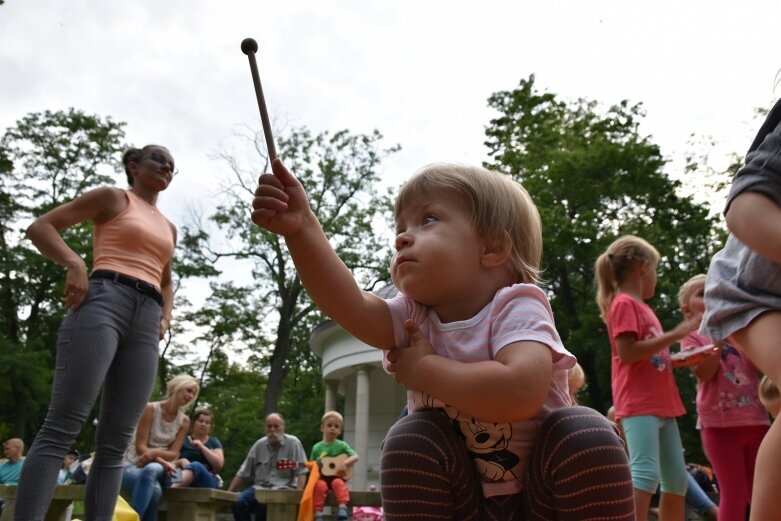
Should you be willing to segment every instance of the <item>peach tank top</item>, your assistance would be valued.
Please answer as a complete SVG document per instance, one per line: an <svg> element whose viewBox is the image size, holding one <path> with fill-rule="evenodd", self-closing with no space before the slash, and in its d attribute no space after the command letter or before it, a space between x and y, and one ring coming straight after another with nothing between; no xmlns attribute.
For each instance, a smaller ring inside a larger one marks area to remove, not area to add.
<svg viewBox="0 0 781 521"><path fill-rule="evenodd" d="M108 222L95 226L93 248L94 270L109 270L142 280L160 289L163 269L172 258L174 250L174 236L170 223L157 209L130 191L126 190L128 205L122 212Z"/></svg>

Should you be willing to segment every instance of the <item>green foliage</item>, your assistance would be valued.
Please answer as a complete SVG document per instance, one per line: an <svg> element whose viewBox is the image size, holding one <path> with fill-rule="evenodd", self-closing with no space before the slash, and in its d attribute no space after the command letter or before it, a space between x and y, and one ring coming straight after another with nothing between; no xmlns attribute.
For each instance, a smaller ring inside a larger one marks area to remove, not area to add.
<svg viewBox="0 0 781 521"><path fill-rule="evenodd" d="M588 385L582 402L604 412L611 403L610 372L610 345L595 300L594 261L618 235L630 233L642 236L656 246L662 255L656 297L649 303L667 329L681 320L676 296L679 286L695 274L706 272L711 256L721 245L723 232L705 207L680 194L681 185L664 174L665 161L658 147L639 133L638 126L644 115L640 105L632 105L625 101L604 109L594 102L582 99L572 102L561 101L554 94L539 92L531 75L514 90L494 93L489 99L489 105L501 114L487 126L486 134L492 160L486 166L511 175L523 184L538 206L543 224L545 281L555 315L558 330L565 344L578 358L586 373ZM694 385L687 371L679 375L680 388L689 413L680 423L687 448L700 447L699 437L694 428Z"/></svg>
<svg viewBox="0 0 781 521"><path fill-rule="evenodd" d="M94 187L114 183L111 174L118 170L116 155L123 149L124 125L70 108L66 111L33 113L22 118L0 138L0 434L20 436L29 443L44 415L48 404L54 359L57 328L64 314L61 300L65 271L39 254L24 237L23 228L36 217ZM90 226L75 226L64 233L65 242L90 264L92 255ZM84 437L92 434L87 428Z"/></svg>
<svg viewBox="0 0 781 521"><path fill-rule="evenodd" d="M304 291L282 238L258 228L250 221L251 204L257 181L256 169L241 169L239 158L225 153L221 156L232 171L234 180L224 186L215 211L203 222L192 222L180 230L181 243L188 246L181 259L190 270L211 276L230 269L231 282L211 282L209 297L200 309L177 309L178 329L167 357L180 373L183 369L203 378L203 402L214 406L218 435L226 446L227 464L223 476L232 476L253 442L265 434L264 416L272 411L284 414L288 432L299 436L307 449L320 438L319 423L323 411L324 395L319 360L311 352L308 339L312 329L325 320ZM380 234L375 233L373 223L387 220L391 204L387 195L376 193L380 161L399 147L380 148L382 136L377 132L367 135L353 135L346 131L314 135L306 129L295 129L278 138L279 155L307 188L312 206L336 250L367 289L388 280L390 247ZM193 344L210 346L205 359L194 360ZM227 361L226 355L247 357L249 369ZM261 135L245 137L260 154Z"/></svg>

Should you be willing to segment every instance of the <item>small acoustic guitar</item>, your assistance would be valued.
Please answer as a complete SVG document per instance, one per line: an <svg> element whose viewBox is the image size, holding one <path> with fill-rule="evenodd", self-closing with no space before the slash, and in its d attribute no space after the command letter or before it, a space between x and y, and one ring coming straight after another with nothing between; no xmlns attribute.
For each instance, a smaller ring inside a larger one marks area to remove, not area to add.
<svg viewBox="0 0 781 521"><path fill-rule="evenodd" d="M346 454L340 454L339 456L333 457L324 456L317 462L321 473L324 476L335 476L347 480L351 479L353 471L353 467L351 466L346 467L346 471L344 475L340 476L337 474L337 470L342 463L350 457ZM284 460L277 460L276 465L277 470L291 469L303 467L306 465L302 462L298 462L293 460Z"/></svg>

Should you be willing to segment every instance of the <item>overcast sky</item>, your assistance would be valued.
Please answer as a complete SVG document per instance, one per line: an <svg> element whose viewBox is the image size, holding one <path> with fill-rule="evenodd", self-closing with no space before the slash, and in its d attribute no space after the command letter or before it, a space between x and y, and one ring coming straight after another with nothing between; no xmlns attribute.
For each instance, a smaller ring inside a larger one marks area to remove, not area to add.
<svg viewBox="0 0 781 521"><path fill-rule="evenodd" d="M396 185L421 166L437 160L478 164L487 159L483 130L494 115L485 102L493 92L514 89L520 79L535 73L538 87L567 99L586 97L609 105L624 99L643 103L648 114L641 130L652 137L672 159L686 152L689 135L712 136L718 143L715 155L745 151L758 124L753 115L756 107L769 107L781 88L773 89L781 61L781 1L570 1L316 0L309 1L225 0L7 0L0 8L0 132L31 111L76 109L126 122L127 140L133 144L160 143L170 147L181 173L158 203L179 226L185 221L187 205L207 206L220 177L229 175L224 165L210 158L239 126L260 126L247 58L240 52L240 41L250 36L259 42L258 64L271 117L287 126L306 126L315 131L347 129L355 133L380 129L389 145L399 143L403 149L383 166L386 183Z"/></svg>

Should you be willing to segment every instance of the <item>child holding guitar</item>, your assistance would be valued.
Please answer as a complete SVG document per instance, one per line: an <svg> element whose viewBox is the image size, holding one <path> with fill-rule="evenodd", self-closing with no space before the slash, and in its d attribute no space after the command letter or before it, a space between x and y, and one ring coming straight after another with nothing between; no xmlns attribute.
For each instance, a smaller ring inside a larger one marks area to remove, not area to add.
<svg viewBox="0 0 781 521"><path fill-rule="evenodd" d="M321 470L321 476L315 487L313 499L315 515L315 521L323 521L323 511L329 487L333 490L338 502L337 518L341 521L349 519L347 505L350 501L349 490L344 482L351 477L353 465L358 461L359 455L344 441L337 438L342 432L344 423L342 415L335 411L327 411L321 419L321 431L323 435L323 441L316 443L311 450L310 460L322 463ZM333 464L325 465L325 461L330 459Z"/></svg>

